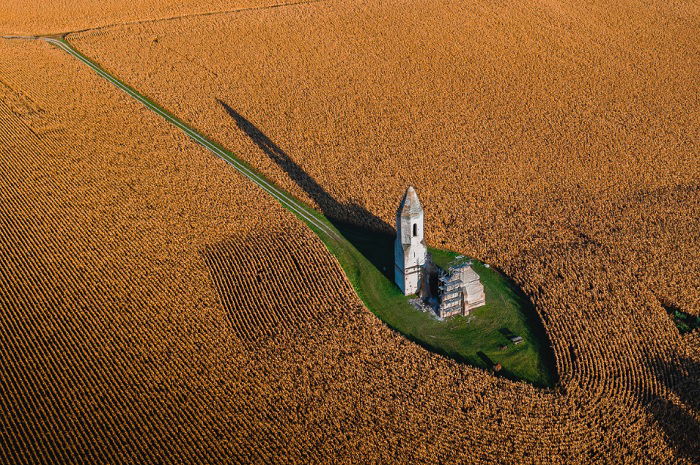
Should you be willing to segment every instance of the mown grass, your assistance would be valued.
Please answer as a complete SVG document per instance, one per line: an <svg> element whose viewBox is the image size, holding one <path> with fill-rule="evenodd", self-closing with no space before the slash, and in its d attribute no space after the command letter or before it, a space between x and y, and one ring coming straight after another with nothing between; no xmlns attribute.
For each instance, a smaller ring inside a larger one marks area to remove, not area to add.
<svg viewBox="0 0 700 465"><path fill-rule="evenodd" d="M341 245L335 241L325 241L340 263L356 291L367 307L389 326L427 349L478 367L490 369L496 364L503 366L498 374L513 380L523 380L540 387L552 387L556 380L554 363L545 332L529 300L512 281L498 271L476 260L472 261L474 269L480 276L485 288L486 305L473 310L468 317L457 316L441 321L432 314L416 310L393 282L393 238L385 234L368 232L356 227L335 224L337 228L349 242ZM454 252L430 248L433 261L439 266L444 267L459 254ZM515 345L509 340L508 335L520 335L525 342Z"/></svg>

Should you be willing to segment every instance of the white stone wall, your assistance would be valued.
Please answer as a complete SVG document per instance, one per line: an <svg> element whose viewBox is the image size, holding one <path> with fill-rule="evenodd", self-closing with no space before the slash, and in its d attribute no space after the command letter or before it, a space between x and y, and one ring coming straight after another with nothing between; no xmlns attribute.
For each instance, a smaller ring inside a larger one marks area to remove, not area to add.
<svg viewBox="0 0 700 465"><path fill-rule="evenodd" d="M394 252L395 258L395 281L405 295L414 294L418 292L421 278L426 261L427 249L422 240L417 240L412 236L409 244L405 245L397 239L395 242Z"/></svg>
<svg viewBox="0 0 700 465"><path fill-rule="evenodd" d="M469 310L485 305L485 295L484 288L477 273L469 266L466 266L461 273L461 277L463 284L464 306L465 314L468 314Z"/></svg>

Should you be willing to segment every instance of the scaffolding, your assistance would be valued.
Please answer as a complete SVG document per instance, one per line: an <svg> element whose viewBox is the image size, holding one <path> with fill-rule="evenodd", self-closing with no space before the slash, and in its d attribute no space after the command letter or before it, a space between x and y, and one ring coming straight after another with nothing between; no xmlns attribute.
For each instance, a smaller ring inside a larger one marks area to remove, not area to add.
<svg viewBox="0 0 700 465"><path fill-rule="evenodd" d="M462 290L463 283L459 276L456 268L451 266L447 272L441 270L438 277L439 281L438 289L440 290L440 296L439 317L450 316L455 313L462 313L462 303L463 299Z"/></svg>
<svg viewBox="0 0 700 465"><path fill-rule="evenodd" d="M473 283L464 281L464 276L469 276L464 274L465 268L471 268L472 261L469 258L459 255L449 264L446 270L440 269L438 275L439 303L437 309L437 313L440 318L448 317L456 314L465 315L472 306L467 304L468 296L468 291Z"/></svg>

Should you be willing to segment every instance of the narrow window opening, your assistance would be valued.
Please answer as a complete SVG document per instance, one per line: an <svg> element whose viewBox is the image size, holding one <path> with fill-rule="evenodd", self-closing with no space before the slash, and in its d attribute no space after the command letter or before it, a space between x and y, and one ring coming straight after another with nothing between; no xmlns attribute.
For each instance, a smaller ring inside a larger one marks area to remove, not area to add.
<svg viewBox="0 0 700 465"><path fill-rule="evenodd" d="M417 223L414 223L413 226L413 235L414 237L417 236Z"/></svg>

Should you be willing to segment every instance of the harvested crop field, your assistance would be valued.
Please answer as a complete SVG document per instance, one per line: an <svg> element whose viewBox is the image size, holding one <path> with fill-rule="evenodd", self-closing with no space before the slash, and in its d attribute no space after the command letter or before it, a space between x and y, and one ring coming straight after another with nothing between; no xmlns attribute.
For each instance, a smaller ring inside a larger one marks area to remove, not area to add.
<svg viewBox="0 0 700 465"><path fill-rule="evenodd" d="M673 3L649 7L636 2L593 3L548 3L430 2L330 2L106 29L67 36L72 43L107 68L223 144L285 188L316 205L329 216L386 230L392 226L396 203L407 184L416 184L426 208L429 242L497 263L510 273L530 247L582 236L617 250L660 298L698 315L700 311L700 287L687 281L700 274L697 218L700 140L700 55L696 29L700 8ZM655 222L656 210L673 208L680 220L665 227ZM629 239L639 227L648 229L655 241ZM676 243L672 251L661 244Z"/></svg>
<svg viewBox="0 0 700 465"><path fill-rule="evenodd" d="M339 289L346 290L347 284L342 271L320 241L297 226L287 231L272 231L248 232L220 243L206 246L202 253L223 306L231 316L233 330L241 341L253 343L252 348L263 339L280 337L285 334L294 333L322 321L347 304L347 298ZM305 253L293 253L294 249Z"/></svg>
<svg viewBox="0 0 700 465"><path fill-rule="evenodd" d="M431 353L387 328L359 301L333 257L311 231L228 166L61 51L39 42L0 41L0 255L1 404L0 461L4 463L649 463L692 464L700 460L700 339L697 331L681 336L668 315L669 308L700 315L700 198L697 4L674 2L650 6L640 2L538 3L431 2L331 2L113 27L68 36L68 40L113 73L227 147L278 183L330 216L387 231L402 191L409 182L418 186L425 206L428 243L485 259L512 276L532 300L552 343L560 383L552 390L513 382Z"/></svg>
<svg viewBox="0 0 700 465"><path fill-rule="evenodd" d="M0 276L2 368L2 436L0 454L1 463L125 463L165 461L222 462L232 451L231 436L217 437L238 405L228 403L228 396L247 388L233 377L243 362L242 345L231 325L231 310L222 308L202 254L210 245L236 238L242 242L263 234L295 233L300 254L308 261L320 253L317 263L335 266L317 237L299 225L288 226L294 217L232 174L228 167L65 54L43 42L0 42L0 118L0 157L2 161L0 199L0 260L4 271ZM287 279L295 280L295 251L277 256L281 266L292 266ZM312 304L303 293L290 302L306 311ZM348 288L342 280L330 282L327 289Z"/></svg>
<svg viewBox="0 0 700 465"><path fill-rule="evenodd" d="M156 20L168 20L184 16L205 15L220 12L241 10L242 9L275 7L289 2L277 0L268 1L260 0L204 0L200 1L184 0L132 0L128 2L93 0L56 0L49 2L38 0L4 0L2 14L0 14L0 35L26 35L53 34L79 30L87 30L119 24L148 22Z"/></svg>

